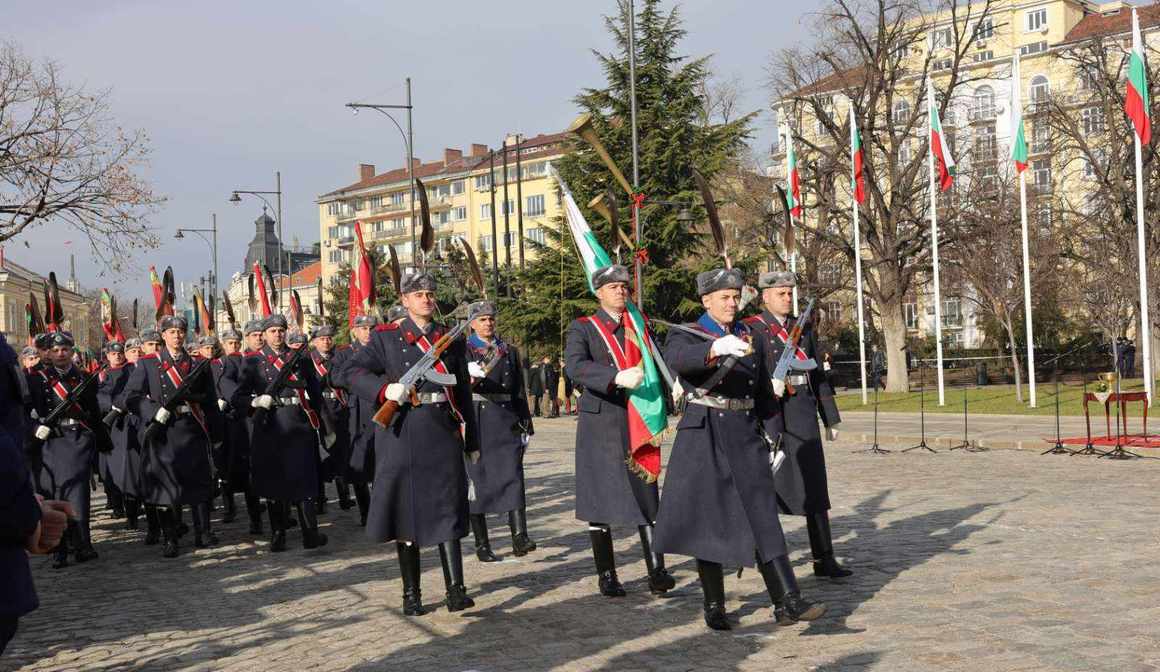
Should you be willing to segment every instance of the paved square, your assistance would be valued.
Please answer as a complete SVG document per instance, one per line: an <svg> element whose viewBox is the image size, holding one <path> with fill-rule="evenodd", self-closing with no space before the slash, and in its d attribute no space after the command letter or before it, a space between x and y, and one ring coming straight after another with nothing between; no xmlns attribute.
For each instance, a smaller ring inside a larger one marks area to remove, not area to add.
<svg viewBox="0 0 1160 672"><path fill-rule="evenodd" d="M679 588L663 600L648 596L635 530L614 529L620 574L630 594L616 601L597 596L585 529L572 515L572 418L540 422L527 459L531 533L541 548L527 557L484 566L475 560L465 539L466 574L476 609L449 615L442 606L443 581L435 549L423 549L425 602L439 608L425 618L403 618L394 546L367 543L357 525L357 513L332 507L322 522L331 542L324 550L302 551L296 531L290 534L292 550L275 556L246 536L244 521L218 527L224 544L169 560L109 519L98 518L94 536L100 560L54 572L45 558L33 559L42 607L25 619L0 669L37 670L746 670L1160 670L1160 461L1121 462L1011 451L871 456L851 453L852 443L827 446L836 552L857 574L841 583L817 580L811 574L803 519L783 517L800 583L808 597L829 603L830 613L816 624L779 628L771 623L768 597L755 570L725 579L735 631L719 634L703 627L694 563L689 558L669 557ZM510 551L505 521L490 518L497 553Z"/></svg>

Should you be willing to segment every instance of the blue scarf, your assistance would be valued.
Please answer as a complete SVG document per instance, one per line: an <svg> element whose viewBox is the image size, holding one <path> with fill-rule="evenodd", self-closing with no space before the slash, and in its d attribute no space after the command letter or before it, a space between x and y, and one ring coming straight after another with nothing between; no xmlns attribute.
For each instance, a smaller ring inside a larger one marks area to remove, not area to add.
<svg viewBox="0 0 1160 672"><path fill-rule="evenodd" d="M469 347L473 350L478 351L484 351L488 348L490 344L473 332L468 338L467 342ZM506 352L506 347L502 340L497 335L493 337L495 348L502 353Z"/></svg>
<svg viewBox="0 0 1160 672"><path fill-rule="evenodd" d="M705 312L697 322L697 325L707 332L717 337L724 337L726 334L723 328ZM732 334L739 337L745 333L745 328L736 320L731 326L732 330Z"/></svg>

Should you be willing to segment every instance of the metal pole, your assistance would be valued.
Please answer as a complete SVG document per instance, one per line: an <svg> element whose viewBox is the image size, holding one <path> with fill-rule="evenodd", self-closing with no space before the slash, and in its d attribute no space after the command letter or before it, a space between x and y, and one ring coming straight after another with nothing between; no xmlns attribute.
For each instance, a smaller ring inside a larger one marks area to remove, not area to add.
<svg viewBox="0 0 1160 672"><path fill-rule="evenodd" d="M1036 384L1030 274L1026 179L1025 172L1019 170L1020 203L1021 207L1021 235L1023 270L1023 280L1027 358L1027 366L1029 385L1029 401L1031 409L1037 407ZM1022 127L1021 87L1022 83L1018 51L1013 55L1012 98L1013 104L1012 117ZM1011 139L1014 141L1022 128L1015 128Z"/></svg>
<svg viewBox="0 0 1160 672"><path fill-rule="evenodd" d="M411 228L411 264L414 268L417 255L415 198L414 164L412 106L411 78L407 77L405 81L406 87L407 127L408 175L410 186L410 208L411 214L410 218Z"/></svg>
<svg viewBox="0 0 1160 672"><path fill-rule="evenodd" d="M522 177L521 148L521 135L517 133L516 138L517 199L516 207L517 211L518 245L518 255L520 271L524 270L525 262L524 237L524 232L522 206Z"/></svg>
<svg viewBox="0 0 1160 672"><path fill-rule="evenodd" d="M936 168L933 145L929 145L928 149L931 232L935 321L937 376L939 406L945 406L945 400L941 316L941 296L939 278L939 267L937 225L937 191L935 175ZM928 82L928 106L936 105L933 90L933 86ZM929 129L928 144L933 136L933 121L932 114L928 114L928 125Z"/></svg>
<svg viewBox="0 0 1160 672"><path fill-rule="evenodd" d="M216 213L212 213L212 218L213 259L213 276L211 284L212 290L212 295L216 296L218 292L218 280L219 276L218 259L217 232L217 228ZM216 314L215 319L216 322Z"/></svg>
<svg viewBox="0 0 1160 672"><path fill-rule="evenodd" d="M489 152L489 178L491 218L492 248L491 253L496 296L498 296L500 283L499 279L498 260L499 251L498 247L497 216L495 198L494 171L495 164L494 157L494 149Z"/></svg>
<svg viewBox="0 0 1160 672"><path fill-rule="evenodd" d="M1144 220L1144 200L1142 170L1142 150L1139 134L1133 130L1135 151L1137 231L1141 329L1140 338L1143 349L1143 372L1148 405L1150 406L1153 394L1153 374L1151 366L1151 344L1147 281L1147 275Z"/></svg>
<svg viewBox="0 0 1160 672"><path fill-rule="evenodd" d="M280 171L276 171L276 195L278 235L279 240L278 263L279 274L284 276L284 270L283 261L285 245L283 237L282 214L282 188L281 184ZM285 292L279 292L278 309L280 313L282 310L282 303Z"/></svg>
<svg viewBox="0 0 1160 672"><path fill-rule="evenodd" d="M507 138L505 137L503 141L503 146L502 165L504 178L503 193L504 226L505 266L510 269L511 263L510 228L508 180Z"/></svg>
<svg viewBox="0 0 1160 672"><path fill-rule="evenodd" d="M859 344L859 356L861 380L861 396L863 405L868 404L867 393L867 379L865 349L864 306L861 255L859 212L859 207L856 194L852 194L853 216L853 236L855 261L857 313ZM853 149L856 136L858 132L852 99L849 105L849 119L851 134L851 148ZM852 162L852 173L857 171Z"/></svg>
<svg viewBox="0 0 1160 672"><path fill-rule="evenodd" d="M635 7L634 0L628 0L629 15L628 56L629 60L630 108L633 183L633 190L639 193L640 187L637 112L636 79L635 32ZM633 262L635 287L637 291L636 301L639 308L644 308L642 269L639 257L635 253ZM634 241L638 249L642 246L642 218L639 208L634 208Z"/></svg>

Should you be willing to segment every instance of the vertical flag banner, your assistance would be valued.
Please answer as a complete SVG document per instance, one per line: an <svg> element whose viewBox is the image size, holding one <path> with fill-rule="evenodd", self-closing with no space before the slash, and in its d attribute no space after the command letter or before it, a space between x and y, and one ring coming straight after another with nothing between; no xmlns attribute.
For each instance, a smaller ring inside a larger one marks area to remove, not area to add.
<svg viewBox="0 0 1160 672"><path fill-rule="evenodd" d="M256 260L253 265L252 273L255 277L258 292L260 296L262 316L263 318L270 317L272 313L269 296L266 286L261 266Z"/></svg>
<svg viewBox="0 0 1160 672"><path fill-rule="evenodd" d="M1017 174L1025 171L1028 165L1028 148L1026 143L1021 98L1021 89L1022 83L1018 51L1013 56L1012 82L1011 86L1012 94L1012 111L1011 115L1012 125L1011 133L1012 143L1012 159L1015 165Z"/></svg>
<svg viewBox="0 0 1160 672"><path fill-rule="evenodd" d="M1135 129L1136 134L1144 145L1150 144L1151 138L1150 109L1151 105L1144 59L1143 46L1136 9L1132 8L1132 47L1129 57L1129 65L1124 108Z"/></svg>
<svg viewBox="0 0 1160 672"><path fill-rule="evenodd" d="M930 142L930 148L937 164L939 186L942 191L946 191L952 186L956 168L954 159L950 152L941 124L938 113L938 104L934 94L933 85L928 81L928 99L931 137Z"/></svg>
<svg viewBox="0 0 1160 672"><path fill-rule="evenodd" d="M792 136L792 130L787 124L786 131L787 150L786 155L786 174L789 188L787 192L788 201L787 206L793 218L800 218L802 214L801 187L800 173Z"/></svg>
<svg viewBox="0 0 1160 672"><path fill-rule="evenodd" d="M150 279L152 291L155 302L155 309L160 310L164 300L165 291L154 265L149 265Z"/></svg>
<svg viewBox="0 0 1160 672"><path fill-rule="evenodd" d="M865 203L864 153L861 136L853 110L853 105L851 102L849 120L851 135L851 157L853 169L853 188L855 201L859 204Z"/></svg>
<svg viewBox="0 0 1160 672"><path fill-rule="evenodd" d="M630 455L627 462L633 471L649 482L655 482L659 476L661 465L660 445L667 420L660 375L645 338L647 326L643 316L633 302L629 301L625 313L630 321L625 336L625 353L634 360L638 360L644 374L644 382L640 387L629 392L628 414ZM593 273L598 269L610 265L612 260L597 240L586 221L566 184L553 166L549 166L550 173L562 190L567 223L578 250L591 290L595 292L592 282Z"/></svg>

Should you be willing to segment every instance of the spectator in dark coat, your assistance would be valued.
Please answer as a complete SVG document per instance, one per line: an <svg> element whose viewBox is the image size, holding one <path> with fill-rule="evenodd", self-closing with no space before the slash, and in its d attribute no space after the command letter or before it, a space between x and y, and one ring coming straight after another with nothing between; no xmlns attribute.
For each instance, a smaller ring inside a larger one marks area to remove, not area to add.
<svg viewBox="0 0 1160 672"><path fill-rule="evenodd" d="M541 403L545 392L545 388L542 367L538 364L530 367L528 374L528 379L530 382L530 395L533 399L532 414L535 417L540 417L541 413Z"/></svg>
<svg viewBox="0 0 1160 672"><path fill-rule="evenodd" d="M554 418L559 416L559 409L557 395L559 383L559 375L556 369L553 365L550 357L544 356L540 369L545 394L548 400L548 407L546 410L548 417Z"/></svg>

